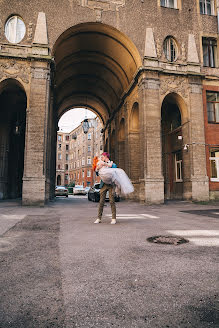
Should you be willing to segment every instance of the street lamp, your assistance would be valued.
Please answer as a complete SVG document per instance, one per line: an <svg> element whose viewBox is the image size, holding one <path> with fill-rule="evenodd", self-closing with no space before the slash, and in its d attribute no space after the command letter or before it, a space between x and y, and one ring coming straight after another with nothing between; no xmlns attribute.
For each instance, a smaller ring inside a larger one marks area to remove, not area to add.
<svg viewBox="0 0 219 328"><path fill-rule="evenodd" d="M83 131L86 135L87 134L89 129L89 122L87 118L85 118L82 125Z"/></svg>

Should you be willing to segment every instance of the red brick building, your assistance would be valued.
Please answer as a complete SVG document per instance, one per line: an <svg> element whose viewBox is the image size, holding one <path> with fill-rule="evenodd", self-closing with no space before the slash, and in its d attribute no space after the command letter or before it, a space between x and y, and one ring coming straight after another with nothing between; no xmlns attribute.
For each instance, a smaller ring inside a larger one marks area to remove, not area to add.
<svg viewBox="0 0 219 328"><path fill-rule="evenodd" d="M102 123L98 117L94 119L88 119L89 123L89 131L85 135L82 127L82 123L76 128L69 133L58 132L57 141L57 156L56 175L56 179L57 185L67 185L73 182L77 185L82 185L85 187L90 186L94 184L94 182L99 181L99 179L92 170L92 164L94 156L99 156L103 149L103 140L101 131L102 129Z"/></svg>
<svg viewBox="0 0 219 328"><path fill-rule="evenodd" d="M219 123L219 86L207 85L203 85L203 96L204 112L205 132L206 154L207 174L209 178L209 193L210 199L214 199L219 197Z"/></svg>

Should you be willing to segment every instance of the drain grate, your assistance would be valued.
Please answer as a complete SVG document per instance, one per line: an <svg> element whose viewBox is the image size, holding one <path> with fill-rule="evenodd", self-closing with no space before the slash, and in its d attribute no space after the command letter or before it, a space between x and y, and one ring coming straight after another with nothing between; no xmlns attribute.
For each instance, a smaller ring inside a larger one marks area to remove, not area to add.
<svg viewBox="0 0 219 328"><path fill-rule="evenodd" d="M146 240L153 243L162 244L177 245L186 243L190 242L186 239L181 237L169 236L155 236L153 237L146 238L148 239Z"/></svg>

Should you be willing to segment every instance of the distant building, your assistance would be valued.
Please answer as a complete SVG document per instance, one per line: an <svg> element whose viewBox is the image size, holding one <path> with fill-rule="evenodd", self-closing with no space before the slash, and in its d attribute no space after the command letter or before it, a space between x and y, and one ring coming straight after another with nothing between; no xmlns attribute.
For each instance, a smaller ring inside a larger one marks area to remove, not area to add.
<svg viewBox="0 0 219 328"><path fill-rule="evenodd" d="M83 185L84 187L92 185L96 181L98 181L98 179L92 170L92 164L94 156L99 156L103 151L103 138L101 133L102 125L98 117L94 119L88 119L89 123L89 130L87 134L85 134L82 127L82 123L76 128L69 133L66 133L59 131L57 135L57 147L56 182L57 185L66 185L72 182L79 185Z"/></svg>

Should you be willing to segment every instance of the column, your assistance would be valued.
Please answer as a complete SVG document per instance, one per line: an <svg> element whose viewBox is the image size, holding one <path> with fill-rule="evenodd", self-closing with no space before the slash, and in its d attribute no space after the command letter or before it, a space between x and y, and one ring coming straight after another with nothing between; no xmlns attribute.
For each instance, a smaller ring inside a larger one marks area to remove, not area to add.
<svg viewBox="0 0 219 328"><path fill-rule="evenodd" d="M49 64L46 62L39 62L33 61L31 69L31 81L29 99L29 108L27 112L25 148L25 158L23 182L23 192L22 201L23 205L37 205L42 206L45 204L46 194L46 188L45 184L46 180L46 153L48 121L49 83Z"/></svg>
<svg viewBox="0 0 219 328"><path fill-rule="evenodd" d="M164 180L162 172L162 155L161 132L161 112L159 96L159 88L160 84L158 76L155 74L148 74L143 75L139 83L139 106L140 128L140 161L142 161L142 165L141 174L143 174L141 178L140 198L143 200L143 196L146 204L157 203L163 203L164 199ZM142 187L144 183L144 196Z"/></svg>

